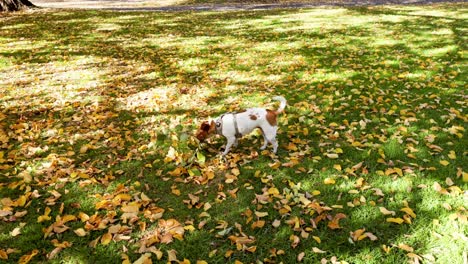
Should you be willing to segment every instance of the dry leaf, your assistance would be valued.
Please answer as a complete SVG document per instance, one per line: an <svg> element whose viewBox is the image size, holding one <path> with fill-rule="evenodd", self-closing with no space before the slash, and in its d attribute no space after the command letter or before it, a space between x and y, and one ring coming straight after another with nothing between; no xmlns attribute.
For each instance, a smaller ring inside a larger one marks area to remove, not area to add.
<svg viewBox="0 0 468 264"><path fill-rule="evenodd" d="M401 218L387 218L386 221L389 222L400 224L401 224L405 221Z"/></svg>
<svg viewBox="0 0 468 264"><path fill-rule="evenodd" d="M313 246L312 251L315 253L317 253L322 254L327 252L319 249L320 248L314 247Z"/></svg>
<svg viewBox="0 0 468 264"><path fill-rule="evenodd" d="M383 207L379 207L380 212L385 215L393 215L393 217L396 213L394 211L390 211Z"/></svg>
<svg viewBox="0 0 468 264"><path fill-rule="evenodd" d="M408 252L413 252L414 250L412 247L405 244L400 243L398 246L398 248L402 249Z"/></svg>

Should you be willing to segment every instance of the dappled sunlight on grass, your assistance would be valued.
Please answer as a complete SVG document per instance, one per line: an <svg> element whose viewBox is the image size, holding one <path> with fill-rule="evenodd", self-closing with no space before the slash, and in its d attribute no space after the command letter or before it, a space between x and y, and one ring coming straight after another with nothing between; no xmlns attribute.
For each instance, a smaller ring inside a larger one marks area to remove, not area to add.
<svg viewBox="0 0 468 264"><path fill-rule="evenodd" d="M98 68L90 68L90 65L98 63L91 58L80 57L67 61L74 67L61 62L44 64L39 66L29 65L19 68L13 66L4 73L7 77L2 79L0 83L6 87L4 91L4 99L8 98L12 99L5 102L4 107L11 108L20 108L32 110L36 108L53 107L61 107L68 103L84 101L94 102L99 101L99 97L97 89L101 82L100 79L102 76ZM26 84L32 85L32 88L22 88ZM28 99L25 106L25 98L29 98ZM14 72L11 76L8 72Z"/></svg>

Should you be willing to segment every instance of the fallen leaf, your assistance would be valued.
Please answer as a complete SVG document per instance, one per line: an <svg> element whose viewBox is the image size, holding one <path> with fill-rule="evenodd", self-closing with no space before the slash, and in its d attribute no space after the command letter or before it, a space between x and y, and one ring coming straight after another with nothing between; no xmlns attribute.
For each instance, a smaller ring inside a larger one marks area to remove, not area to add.
<svg viewBox="0 0 468 264"><path fill-rule="evenodd" d="M21 228L19 227L17 227L13 229L10 233L11 236L14 237L15 237L21 234Z"/></svg>
<svg viewBox="0 0 468 264"><path fill-rule="evenodd" d="M26 255L21 256L18 262L20 264L26 264L30 262L32 258L38 254L39 252L39 250L35 249L31 251L32 252Z"/></svg>
<svg viewBox="0 0 468 264"><path fill-rule="evenodd" d="M385 215L393 215L393 217L396 213L393 211L391 211L383 207L379 207L380 212Z"/></svg>
<svg viewBox="0 0 468 264"><path fill-rule="evenodd" d="M406 208L403 208L399 211L402 211L406 213L412 217L412 218L416 218L416 215L412 209L408 207L404 207Z"/></svg>
<svg viewBox="0 0 468 264"><path fill-rule="evenodd" d="M324 251L316 247L313 247L312 250L314 253L322 254L327 252L325 251Z"/></svg>
<svg viewBox="0 0 468 264"><path fill-rule="evenodd" d="M290 237L290 241L292 241L291 246L292 248L296 248L300 242L300 238L299 237L295 235L291 235Z"/></svg>
<svg viewBox="0 0 468 264"><path fill-rule="evenodd" d="M401 218L387 218L386 221L389 222L400 224L401 224L405 221Z"/></svg>
<svg viewBox="0 0 468 264"><path fill-rule="evenodd" d="M321 241L320 237L316 236L312 236L312 237L316 242L320 244L321 242Z"/></svg>
<svg viewBox="0 0 468 264"><path fill-rule="evenodd" d="M178 262L177 257L177 251L173 250L167 250L168 258L168 262Z"/></svg>
<svg viewBox="0 0 468 264"><path fill-rule="evenodd" d="M107 245L111 242L112 238L112 234L108 233L104 234L101 238L101 244L103 245Z"/></svg>
<svg viewBox="0 0 468 264"><path fill-rule="evenodd" d="M303 258L304 258L305 254L306 253L302 252L298 254L297 259L298 262L302 262Z"/></svg>
<svg viewBox="0 0 468 264"><path fill-rule="evenodd" d="M399 248L408 252L413 252L414 250L412 247L402 243L400 243L399 245L398 243L398 248Z"/></svg>
<svg viewBox="0 0 468 264"><path fill-rule="evenodd" d="M330 178L326 178L325 180L324 178L324 184L328 185L332 185L335 184L336 181L335 180Z"/></svg>
<svg viewBox="0 0 468 264"><path fill-rule="evenodd" d="M451 163L449 161L445 160L440 160L439 163L444 166L447 166Z"/></svg>
<svg viewBox="0 0 468 264"><path fill-rule="evenodd" d="M151 264L152 262L151 257L151 253L146 253L142 255L141 254L140 258L139 258L134 262L132 263L135 264Z"/></svg>
<svg viewBox="0 0 468 264"><path fill-rule="evenodd" d="M342 219L346 218L346 215L342 213L338 213L338 214L334 216L332 220L328 223L328 227L331 229L339 229L342 227L339 225L339 221Z"/></svg>
<svg viewBox="0 0 468 264"><path fill-rule="evenodd" d="M276 228L280 226L281 225L281 221L277 219L275 219L272 224L272 226Z"/></svg>

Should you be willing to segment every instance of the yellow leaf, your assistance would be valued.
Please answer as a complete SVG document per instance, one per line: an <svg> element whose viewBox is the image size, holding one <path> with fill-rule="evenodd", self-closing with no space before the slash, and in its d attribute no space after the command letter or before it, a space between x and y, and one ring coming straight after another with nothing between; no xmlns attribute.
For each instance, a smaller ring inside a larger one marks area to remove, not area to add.
<svg viewBox="0 0 468 264"><path fill-rule="evenodd" d="M446 166L450 164L451 163L446 160L442 160L438 162L440 163L440 164L444 166Z"/></svg>
<svg viewBox="0 0 468 264"><path fill-rule="evenodd" d="M404 176L403 175L402 169L398 168L394 168L395 172L400 176Z"/></svg>
<svg viewBox="0 0 468 264"><path fill-rule="evenodd" d="M270 187L272 188L268 189L268 193L271 195L279 195L280 193L278 189L274 187Z"/></svg>
<svg viewBox="0 0 468 264"><path fill-rule="evenodd" d="M168 262L178 262L176 254L177 254L177 251L173 250L169 250L167 251L168 257Z"/></svg>
<svg viewBox="0 0 468 264"><path fill-rule="evenodd" d="M401 224L405 221L401 218L387 218L386 221L389 222L400 224Z"/></svg>
<svg viewBox="0 0 468 264"><path fill-rule="evenodd" d="M286 148L291 151L297 151L298 148L297 147L294 143L290 142Z"/></svg>
<svg viewBox="0 0 468 264"><path fill-rule="evenodd" d="M81 147L79 151L82 155L83 154L86 153L89 148L88 145L85 145L81 146Z"/></svg>
<svg viewBox="0 0 468 264"><path fill-rule="evenodd" d="M316 236L312 236L312 237L316 242L320 244L321 242L321 241L320 237Z"/></svg>
<svg viewBox="0 0 468 264"><path fill-rule="evenodd" d="M383 244L382 247L382 248L384 251L384 252L388 254L390 251L391 249L392 248Z"/></svg>
<svg viewBox="0 0 468 264"><path fill-rule="evenodd" d="M407 254L408 257L413 259L413 263L420 263L421 260L422 262L422 257L416 254L410 252L410 253Z"/></svg>
<svg viewBox="0 0 468 264"><path fill-rule="evenodd" d="M449 158L453 160L457 159L456 158L456 153L452 150L451 150L448 155Z"/></svg>
<svg viewBox="0 0 468 264"><path fill-rule="evenodd" d="M261 212L255 211L255 215L259 218L263 217L268 216L268 212Z"/></svg>
<svg viewBox="0 0 468 264"><path fill-rule="evenodd" d="M172 191L172 193L178 196L182 195L181 194L180 190L179 190L175 188L173 188Z"/></svg>
<svg viewBox="0 0 468 264"><path fill-rule="evenodd" d="M87 235L86 231L82 228L78 228L80 229L74 230L74 232L75 234L81 237L85 236Z"/></svg>
<svg viewBox="0 0 468 264"><path fill-rule="evenodd" d="M281 162L278 161L273 163L268 164L270 168L274 169L278 169L281 165Z"/></svg>
<svg viewBox="0 0 468 264"><path fill-rule="evenodd" d="M380 212L385 215L390 215L390 214L394 216L396 213L393 211L387 210L387 209L383 207L379 207Z"/></svg>
<svg viewBox="0 0 468 264"><path fill-rule="evenodd" d="M238 168L234 168L230 171L236 176L240 175L240 172Z"/></svg>
<svg viewBox="0 0 468 264"><path fill-rule="evenodd" d="M296 248L300 242L300 238L299 237L295 235L291 235L290 238L290 239L292 242L291 246L292 248Z"/></svg>
<svg viewBox="0 0 468 264"><path fill-rule="evenodd" d="M414 250L412 247L405 244L399 244L398 247L399 248L408 252L413 252Z"/></svg>
<svg viewBox="0 0 468 264"><path fill-rule="evenodd" d="M8 255L7 252L2 249L0 249L0 259L4 259L4 260L8 259Z"/></svg>
<svg viewBox="0 0 468 264"><path fill-rule="evenodd" d="M122 260L122 264L131 264L131 263L130 259L128 255L124 253L122 253L121 256Z"/></svg>
<svg viewBox="0 0 468 264"><path fill-rule="evenodd" d="M139 206L137 205L126 205L121 207L121 210L126 213L138 213L139 210Z"/></svg>
<svg viewBox="0 0 468 264"><path fill-rule="evenodd" d="M330 178L326 178L324 181L324 184L331 185L335 184L335 180Z"/></svg>
<svg viewBox="0 0 468 264"><path fill-rule="evenodd" d="M357 241L360 241L367 237L367 234L364 234L360 235L357 239Z"/></svg>
<svg viewBox="0 0 468 264"><path fill-rule="evenodd" d="M106 245L110 243L112 239L112 234L108 233L104 234L101 238L101 244Z"/></svg>
<svg viewBox="0 0 468 264"><path fill-rule="evenodd" d="M121 203L121 201L130 201L132 198L132 196L126 193L122 193L117 195L113 198L113 203L117 205Z"/></svg>
<svg viewBox="0 0 468 264"><path fill-rule="evenodd" d="M19 260L18 263L21 264L25 264L29 263L29 262L33 257L39 253L39 250L35 249L30 253L30 254L22 256Z"/></svg>
<svg viewBox="0 0 468 264"><path fill-rule="evenodd" d="M342 219L346 218L346 215L342 213L338 213L338 214L334 216L332 220L328 223L328 227L331 229L338 229L343 228L339 225L339 221Z"/></svg>
<svg viewBox="0 0 468 264"><path fill-rule="evenodd" d="M297 256L297 260L298 262L302 262L303 258L304 258L305 254L306 253L302 252L298 254L300 255Z"/></svg>
<svg viewBox="0 0 468 264"><path fill-rule="evenodd" d="M448 177L447 177L445 182L446 182L447 185L450 186L454 185L454 183L452 179Z"/></svg>
<svg viewBox="0 0 468 264"><path fill-rule="evenodd" d="M89 220L90 218L86 213L80 212L78 215L78 216L82 222L85 222Z"/></svg>
<svg viewBox="0 0 468 264"><path fill-rule="evenodd" d="M253 223L252 224L251 228L253 229L258 228L263 228L265 224L265 221L264 220L260 220L258 221L257 221Z"/></svg>
<svg viewBox="0 0 468 264"><path fill-rule="evenodd" d="M272 224L272 226L276 228L280 226L281 222L280 220L276 219L275 219Z"/></svg>
<svg viewBox="0 0 468 264"><path fill-rule="evenodd" d="M37 222L40 223L40 222L47 221L51 220L51 217L49 215L51 211L52 210L48 207L46 207L44 211L44 215L39 216Z"/></svg>
<svg viewBox="0 0 468 264"><path fill-rule="evenodd" d="M366 235L363 235L365 231L365 229L359 229L353 232L351 232L351 236L354 241L362 240L362 239L366 237Z"/></svg>
<svg viewBox="0 0 468 264"><path fill-rule="evenodd" d="M234 251L233 250L230 250L226 251L226 252L224 256L225 258L229 258L233 255L231 254L234 254Z"/></svg>
<svg viewBox="0 0 468 264"><path fill-rule="evenodd" d="M151 258L151 253L146 253L142 255L141 255L139 259L138 259L132 264L150 264L152 263Z"/></svg>
<svg viewBox="0 0 468 264"><path fill-rule="evenodd" d="M404 221L408 224L412 224L412 221L410 216L408 215L404 215L403 217Z"/></svg>
<svg viewBox="0 0 468 264"><path fill-rule="evenodd" d="M412 218L416 218L416 215L412 209L408 207L404 207L406 208L403 208L399 211L402 211L406 213L412 217Z"/></svg>
<svg viewBox="0 0 468 264"><path fill-rule="evenodd" d="M314 190L313 192L312 190L312 195L317 196L318 194L319 196L321 192L318 190Z"/></svg>
<svg viewBox="0 0 468 264"><path fill-rule="evenodd" d="M328 158L333 159L337 159L339 157L338 154L334 153L327 153L325 154Z"/></svg>
<svg viewBox="0 0 468 264"><path fill-rule="evenodd" d="M339 171L343 170L342 169L341 165L340 164L336 164L332 167L335 169Z"/></svg>
<svg viewBox="0 0 468 264"><path fill-rule="evenodd" d="M14 237L17 236L21 234L21 228L19 227L17 227L11 231L10 234L13 238Z"/></svg>
<svg viewBox="0 0 468 264"><path fill-rule="evenodd" d="M320 248L314 247L313 246L312 250L314 253L318 253L323 254L321 253L325 253L327 252L319 249Z"/></svg>
<svg viewBox="0 0 468 264"><path fill-rule="evenodd" d="M61 216L61 221L64 223L66 223L70 221L75 221L77 219L76 216L72 215L66 215L62 217Z"/></svg>

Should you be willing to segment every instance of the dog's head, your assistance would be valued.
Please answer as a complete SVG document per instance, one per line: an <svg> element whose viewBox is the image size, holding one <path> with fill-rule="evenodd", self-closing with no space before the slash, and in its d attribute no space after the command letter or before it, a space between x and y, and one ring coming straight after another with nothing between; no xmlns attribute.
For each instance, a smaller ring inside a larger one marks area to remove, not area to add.
<svg viewBox="0 0 468 264"><path fill-rule="evenodd" d="M202 123L196 134L196 138L201 141L203 141L211 135L216 133L216 126L214 121L209 122L207 121L206 121Z"/></svg>

